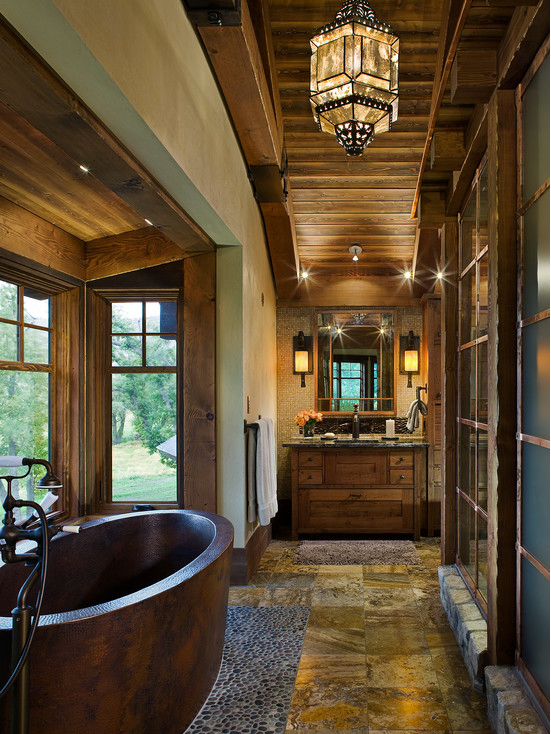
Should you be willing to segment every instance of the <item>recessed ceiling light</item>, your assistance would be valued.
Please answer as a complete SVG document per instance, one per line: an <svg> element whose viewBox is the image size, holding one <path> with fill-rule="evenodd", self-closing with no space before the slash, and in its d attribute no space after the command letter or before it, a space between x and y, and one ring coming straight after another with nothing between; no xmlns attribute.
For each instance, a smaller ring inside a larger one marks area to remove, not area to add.
<svg viewBox="0 0 551 734"><path fill-rule="evenodd" d="M307 279L309 276L308 272L306 271L302 271L301 276L303 279Z"/></svg>
<svg viewBox="0 0 551 734"><path fill-rule="evenodd" d="M437 278L440 279L444 278L443 277L443 273L439 271L437 274Z"/></svg>
<svg viewBox="0 0 551 734"><path fill-rule="evenodd" d="M411 271L407 270L404 274L405 279L409 280L410 278L411 280L412 275Z"/></svg>
<svg viewBox="0 0 551 734"><path fill-rule="evenodd" d="M79 165L80 170L81 170L86 173L89 173L89 168L85 166L82 164Z"/></svg>
<svg viewBox="0 0 551 734"><path fill-rule="evenodd" d="M147 218L144 220L149 226L153 226L152 222L148 219Z"/></svg>

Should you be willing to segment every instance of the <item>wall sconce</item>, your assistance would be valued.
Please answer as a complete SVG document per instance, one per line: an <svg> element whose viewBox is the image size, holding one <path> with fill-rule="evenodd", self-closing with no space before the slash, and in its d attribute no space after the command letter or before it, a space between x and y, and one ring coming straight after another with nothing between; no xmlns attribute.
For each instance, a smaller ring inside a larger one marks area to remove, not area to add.
<svg viewBox="0 0 551 734"><path fill-rule="evenodd" d="M420 342L420 336L414 335L411 329L408 335L400 335L399 373L408 375L408 380L407 387L412 388L411 374L419 374L420 370L419 360Z"/></svg>
<svg viewBox="0 0 551 734"><path fill-rule="evenodd" d="M301 387L305 387L305 374L313 374L313 337L304 335L303 331L299 331L298 335L293 337L293 374L301 374Z"/></svg>

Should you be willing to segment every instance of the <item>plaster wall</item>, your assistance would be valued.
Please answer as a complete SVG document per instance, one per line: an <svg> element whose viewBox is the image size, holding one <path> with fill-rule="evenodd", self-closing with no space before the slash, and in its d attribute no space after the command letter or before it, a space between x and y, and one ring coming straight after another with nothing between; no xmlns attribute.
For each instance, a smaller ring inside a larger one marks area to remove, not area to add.
<svg viewBox="0 0 551 734"><path fill-rule="evenodd" d="M246 526L245 457L245 436L243 428L247 394L251 396L251 416L276 417L275 294L261 215L252 191L242 153L222 99L198 39L179 0L13 0L0 0L0 11L37 52L217 244L217 481L218 511L234 523L236 547L243 547L255 526Z"/></svg>

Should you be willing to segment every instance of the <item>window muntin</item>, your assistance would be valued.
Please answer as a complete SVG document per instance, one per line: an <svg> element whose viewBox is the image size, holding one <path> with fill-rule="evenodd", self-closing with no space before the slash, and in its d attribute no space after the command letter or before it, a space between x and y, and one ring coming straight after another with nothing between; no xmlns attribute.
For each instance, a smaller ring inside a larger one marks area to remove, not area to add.
<svg viewBox="0 0 551 734"><path fill-rule="evenodd" d="M156 503L176 503L177 497L176 437L177 429L177 301L144 300L111 302L110 370L111 481L107 500L116 503L141 502Z"/></svg>

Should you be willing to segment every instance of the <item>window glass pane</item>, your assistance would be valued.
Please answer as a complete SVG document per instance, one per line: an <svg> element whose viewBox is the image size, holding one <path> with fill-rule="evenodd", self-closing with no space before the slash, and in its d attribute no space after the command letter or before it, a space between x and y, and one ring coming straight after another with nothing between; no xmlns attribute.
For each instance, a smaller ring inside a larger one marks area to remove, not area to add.
<svg viewBox="0 0 551 734"><path fill-rule="evenodd" d="M524 217L524 250L522 306L523 319L550 308L550 194L549 189L529 207Z"/></svg>
<svg viewBox="0 0 551 734"><path fill-rule="evenodd" d="M20 327L13 324L9 324L4 322L0 322L0 360L7 361L18 361L18 336Z"/></svg>
<svg viewBox="0 0 551 734"><path fill-rule="evenodd" d="M45 330L35 329L31 327L24 327L24 348L23 361L27 363L50 364L50 332Z"/></svg>
<svg viewBox="0 0 551 734"><path fill-rule="evenodd" d="M479 279L478 294L478 308L479 312L478 317L478 337L483 336L487 334L488 320L488 258L486 253L480 260L478 264Z"/></svg>
<svg viewBox="0 0 551 734"><path fill-rule="evenodd" d="M175 334L177 330L177 304L174 300L173 302L146 302L146 331L149 333L171 333Z"/></svg>
<svg viewBox="0 0 551 734"><path fill-rule="evenodd" d="M549 521L550 503L550 454L548 448L523 442L522 447L522 471L521 544L536 558L548 568L550 563L549 537L550 533Z"/></svg>
<svg viewBox="0 0 551 734"><path fill-rule="evenodd" d="M488 441L488 435L486 431L478 429L477 434L477 505L487 512L487 463Z"/></svg>
<svg viewBox="0 0 551 734"><path fill-rule="evenodd" d="M550 343L549 318L526 326L522 329L523 341L522 378L523 399L522 404L522 432L537 437L549 439L550 431L550 378L549 357Z"/></svg>
<svg viewBox="0 0 551 734"><path fill-rule="evenodd" d="M523 203L526 203L549 177L550 173L549 163L550 153L549 124L549 99L550 89L549 56L547 57L530 83L523 97L522 103L523 137L524 156L523 165Z"/></svg>
<svg viewBox="0 0 551 734"><path fill-rule="evenodd" d="M481 423L487 423L488 419L488 342L482 342L477 345L478 359L477 380L478 378L477 403L477 421Z"/></svg>
<svg viewBox="0 0 551 734"><path fill-rule="evenodd" d="M112 501L175 502L177 498L176 469L176 374L113 374L112 379Z"/></svg>
<svg viewBox="0 0 551 734"><path fill-rule="evenodd" d="M176 340L167 338L160 336L146 336L146 362L147 366L176 366Z"/></svg>
<svg viewBox="0 0 551 734"><path fill-rule="evenodd" d="M135 302L131 303L112 303L112 333L142 333L142 302Z"/></svg>
<svg viewBox="0 0 551 734"><path fill-rule="evenodd" d="M488 244L488 167L486 164L478 181L479 201L478 224L478 253L482 251Z"/></svg>
<svg viewBox="0 0 551 734"><path fill-rule="evenodd" d="M4 318L13 320L17 320L17 304L18 288L16 285L0 280L0 318Z"/></svg>
<svg viewBox="0 0 551 734"><path fill-rule="evenodd" d="M548 699L550 692L550 661L549 657L550 645L549 626L550 610L550 585L548 580L525 558L521 556L521 657L540 686Z"/></svg>
<svg viewBox="0 0 551 734"><path fill-rule="evenodd" d="M461 218L460 229L461 263L461 270L463 271L476 255L476 188L472 193Z"/></svg>
<svg viewBox="0 0 551 734"><path fill-rule="evenodd" d="M475 526L475 513L473 508L460 497L458 502L459 520L458 555L460 560L473 580L476 580L475 565L475 545L476 541Z"/></svg>
<svg viewBox="0 0 551 734"><path fill-rule="evenodd" d="M142 366L142 345L143 341L141 336L129 336L120 335L112 337L112 366Z"/></svg>
<svg viewBox="0 0 551 734"><path fill-rule="evenodd" d="M460 282L460 344L464 344L468 343L476 338L476 308L477 304L476 281L475 275L476 270L473 266L465 275Z"/></svg>
<svg viewBox="0 0 551 734"><path fill-rule="evenodd" d="M458 486L464 493L474 500L475 498L475 485L476 479L475 475L476 467L475 461L476 449L476 436L475 429L470 426L463 424L459 424L458 480Z"/></svg>
<svg viewBox="0 0 551 734"><path fill-rule="evenodd" d="M0 374L0 404L3 408L0 412L0 455L49 459L49 423L50 377L46 373L3 370ZM44 469L37 468L28 479L12 484L13 494L22 499L40 501L46 492L35 488L36 481L43 475ZM2 482L0 490L0 502L5 498L5 487ZM20 466L11 472L16 475L22 473Z"/></svg>
<svg viewBox="0 0 551 734"><path fill-rule="evenodd" d="M477 560L478 570L478 588L485 600L487 600L488 561L487 534L487 524L479 514L477 518L478 544L478 556Z"/></svg>
<svg viewBox="0 0 551 734"><path fill-rule="evenodd" d="M460 351L459 356L459 417L474 421L476 420L476 405L475 401L476 379L475 363L476 353L476 345Z"/></svg>
<svg viewBox="0 0 551 734"><path fill-rule="evenodd" d="M47 294L43 294L35 290L28 288L24 288L24 296L23 300L24 314L24 323L40 326L49 327L50 323L50 300Z"/></svg>

